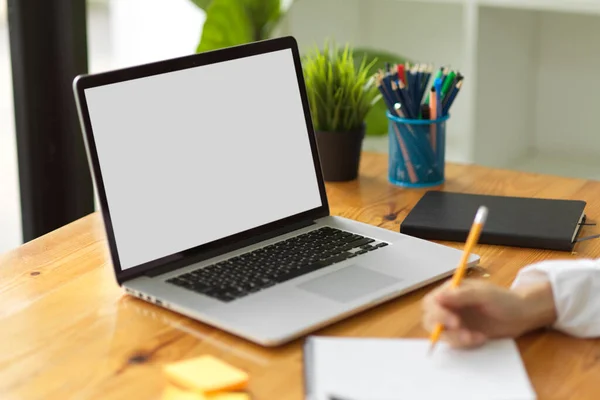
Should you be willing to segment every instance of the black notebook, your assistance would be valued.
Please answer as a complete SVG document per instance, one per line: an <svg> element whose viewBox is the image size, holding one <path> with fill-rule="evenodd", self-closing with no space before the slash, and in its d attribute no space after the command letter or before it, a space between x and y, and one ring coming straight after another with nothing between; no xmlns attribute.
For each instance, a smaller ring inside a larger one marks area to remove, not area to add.
<svg viewBox="0 0 600 400"><path fill-rule="evenodd" d="M489 211L488 217L480 236L479 243L486 244L568 251L572 251L575 239L585 218L584 210L586 203L583 201L480 195L435 191L429 191L420 200L401 224L400 232L409 235L430 240L457 241L465 242L478 207L482 205L487 207Z"/></svg>

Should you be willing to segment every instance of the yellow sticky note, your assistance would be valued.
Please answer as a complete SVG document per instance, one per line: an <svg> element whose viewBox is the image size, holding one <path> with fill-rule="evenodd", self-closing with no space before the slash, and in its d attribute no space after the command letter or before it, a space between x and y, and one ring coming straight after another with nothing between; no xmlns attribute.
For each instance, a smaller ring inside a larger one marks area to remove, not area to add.
<svg viewBox="0 0 600 400"><path fill-rule="evenodd" d="M206 396L206 400L250 400L250 396L248 394L240 392L236 393L234 392L222 392L213 394Z"/></svg>
<svg viewBox="0 0 600 400"><path fill-rule="evenodd" d="M161 400L207 400L205 396L199 393L190 391L183 390L171 385L170 385L165 388Z"/></svg>
<svg viewBox="0 0 600 400"><path fill-rule="evenodd" d="M164 370L169 380L182 388L207 394L211 392L226 391L232 391L245 389L248 382L248 376L245 372L226 363L212 356L207 355L174 363L166 366Z"/></svg>

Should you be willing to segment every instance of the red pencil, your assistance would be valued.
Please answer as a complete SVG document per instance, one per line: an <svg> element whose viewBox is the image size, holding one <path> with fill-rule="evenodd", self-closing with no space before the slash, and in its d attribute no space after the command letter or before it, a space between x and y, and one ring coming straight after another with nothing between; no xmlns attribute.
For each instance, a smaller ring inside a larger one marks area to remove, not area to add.
<svg viewBox="0 0 600 400"><path fill-rule="evenodd" d="M406 84L405 68L404 64L398 64L397 67L398 76L401 81L405 84Z"/></svg>

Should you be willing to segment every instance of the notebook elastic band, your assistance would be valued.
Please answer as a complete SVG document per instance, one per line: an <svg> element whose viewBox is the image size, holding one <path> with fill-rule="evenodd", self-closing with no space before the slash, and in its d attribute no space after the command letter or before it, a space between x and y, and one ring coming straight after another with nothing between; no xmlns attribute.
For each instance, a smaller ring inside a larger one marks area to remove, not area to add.
<svg viewBox="0 0 600 400"><path fill-rule="evenodd" d="M587 236L585 237L579 238L574 242L579 242L588 240L598 238L600 238L600 234L596 234L596 235Z"/></svg>

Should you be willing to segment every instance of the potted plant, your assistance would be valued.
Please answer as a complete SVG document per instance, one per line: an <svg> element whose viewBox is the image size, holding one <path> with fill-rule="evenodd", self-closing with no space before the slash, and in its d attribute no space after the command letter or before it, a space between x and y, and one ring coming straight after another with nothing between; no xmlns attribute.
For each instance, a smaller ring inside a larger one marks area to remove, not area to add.
<svg viewBox="0 0 600 400"><path fill-rule="evenodd" d="M381 98L370 71L376 59L367 64L365 57L358 65L355 61L353 51L348 43L342 50L334 43L326 41L323 49L316 48L303 57L303 69L314 129L325 181L347 181L357 178L363 141L366 128L365 120L368 113L376 102Z"/></svg>

